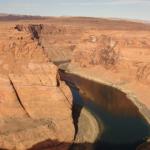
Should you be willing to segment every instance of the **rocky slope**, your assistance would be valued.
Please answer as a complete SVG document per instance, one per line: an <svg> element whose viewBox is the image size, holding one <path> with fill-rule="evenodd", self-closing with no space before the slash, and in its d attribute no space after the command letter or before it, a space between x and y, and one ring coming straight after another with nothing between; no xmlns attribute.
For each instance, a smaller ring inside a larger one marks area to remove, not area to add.
<svg viewBox="0 0 150 150"><path fill-rule="evenodd" d="M0 26L0 149L17 150L21 150L32 149L36 150L40 149L68 149L72 142L74 138L74 126L72 116L72 97L71 92L64 82L60 81L57 74L57 67L53 63L49 62L43 50L36 39L34 28L31 26L30 32L25 31L20 31L17 29L15 24L10 25L9 23L1 23Z"/></svg>

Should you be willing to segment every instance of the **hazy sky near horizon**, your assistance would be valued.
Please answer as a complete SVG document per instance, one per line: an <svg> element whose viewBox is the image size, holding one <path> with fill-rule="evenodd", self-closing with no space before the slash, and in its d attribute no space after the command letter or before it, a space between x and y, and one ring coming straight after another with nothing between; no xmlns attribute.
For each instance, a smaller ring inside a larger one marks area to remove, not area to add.
<svg viewBox="0 0 150 150"><path fill-rule="evenodd" d="M146 20L150 20L150 0L0 0L0 13L8 13L21 14L34 15L55 16L84 16L103 17L124 18L139 19Z"/></svg>

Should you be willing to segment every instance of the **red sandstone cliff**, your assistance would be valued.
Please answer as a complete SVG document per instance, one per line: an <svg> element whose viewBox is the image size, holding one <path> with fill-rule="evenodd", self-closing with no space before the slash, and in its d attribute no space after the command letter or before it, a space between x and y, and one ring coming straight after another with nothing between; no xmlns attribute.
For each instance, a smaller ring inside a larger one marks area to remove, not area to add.
<svg viewBox="0 0 150 150"><path fill-rule="evenodd" d="M71 72L84 77L117 87L127 93L131 93L132 97L136 98L140 104L136 106L142 111L148 121L150 121L149 115L150 105L149 97L150 95L149 85L150 81L150 46L149 42L150 38L150 25L148 24L117 20L113 20L93 18L63 18L53 18L26 20L15 21L0 22L0 80L1 84L0 89L0 115L1 119L0 126L1 131L0 134L0 148L13 149L43 149L49 147L52 149L67 149L72 142L74 135L74 127L72 119L72 97L69 89L65 84L57 79L57 67L48 61L62 61L71 60L68 69Z"/></svg>
<svg viewBox="0 0 150 150"><path fill-rule="evenodd" d="M5 23L1 23L0 26L0 149L7 149L11 150L14 149L19 150L34 149L68 149L72 143L74 138L74 127L72 115L72 97L70 89L61 81L57 77L57 67L53 63L49 62L45 54L43 48L39 44L37 40L36 34L33 26L28 26L30 32L23 30L17 30L16 25L12 25Z"/></svg>

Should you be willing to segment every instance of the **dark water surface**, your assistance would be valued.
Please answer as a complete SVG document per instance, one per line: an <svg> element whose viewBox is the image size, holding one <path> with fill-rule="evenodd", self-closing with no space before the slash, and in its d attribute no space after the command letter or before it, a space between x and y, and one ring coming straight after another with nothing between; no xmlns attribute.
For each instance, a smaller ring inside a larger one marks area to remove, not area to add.
<svg viewBox="0 0 150 150"><path fill-rule="evenodd" d="M114 88L101 84L92 81L73 75L65 73L62 71L60 71L60 75L63 80L65 80L70 87L71 88L75 103L88 107L91 112L95 113L102 122L104 127L104 130L102 134L101 139L96 141L93 145L95 150L135 150L137 146L145 141L150 134L150 127L146 121L140 114L136 106L128 99L124 93Z"/></svg>

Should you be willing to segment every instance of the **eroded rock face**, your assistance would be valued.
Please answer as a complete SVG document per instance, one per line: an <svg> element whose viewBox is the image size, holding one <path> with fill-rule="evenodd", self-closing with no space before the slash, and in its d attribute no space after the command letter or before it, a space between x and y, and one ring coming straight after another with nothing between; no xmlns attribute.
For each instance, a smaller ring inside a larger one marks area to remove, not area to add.
<svg viewBox="0 0 150 150"><path fill-rule="evenodd" d="M17 150L24 150L28 149L32 150L63 149L68 149L72 143L74 136L74 126L72 116L72 97L70 89L66 85L57 78L57 67L53 63L49 62L42 48L39 46L38 41L32 39L31 33L29 33L25 30L22 31L23 26L17 26L18 30L15 29L14 26L6 26L0 25L0 57L1 61L0 66L0 149ZM31 32L32 32L36 39L37 37L36 30L40 28L37 26L33 26L36 28L30 28Z"/></svg>
<svg viewBox="0 0 150 150"><path fill-rule="evenodd" d="M40 34L43 27L43 25L39 24L41 25L36 25L32 24L28 25L19 24L15 26L15 29L19 31L24 31L28 32L32 34L32 38L35 39L33 38L38 39L40 38Z"/></svg>
<svg viewBox="0 0 150 150"><path fill-rule="evenodd" d="M15 29L19 31L25 31L31 34L32 38L37 40L39 45L43 48L49 59L53 61L66 61L71 59L72 53L80 39L80 37L79 33L83 31L79 29L79 28L68 25L58 24L57 25L52 23L53 24L27 24L29 25L20 24L16 25Z"/></svg>

